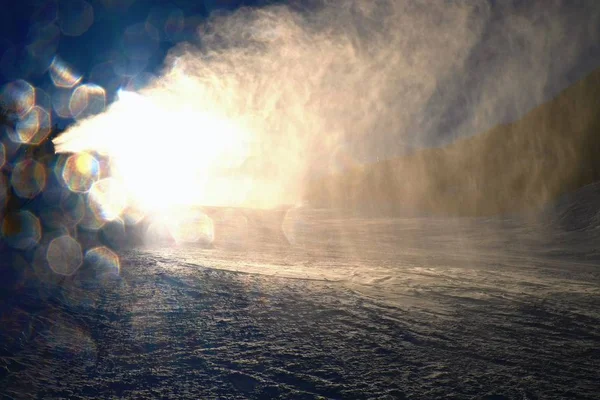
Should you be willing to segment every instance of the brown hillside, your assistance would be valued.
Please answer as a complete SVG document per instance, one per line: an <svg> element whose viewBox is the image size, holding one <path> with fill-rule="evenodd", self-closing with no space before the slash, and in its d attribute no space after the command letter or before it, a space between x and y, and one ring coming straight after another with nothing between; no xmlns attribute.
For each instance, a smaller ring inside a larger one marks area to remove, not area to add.
<svg viewBox="0 0 600 400"><path fill-rule="evenodd" d="M420 150L408 156L356 168L345 173L312 181L308 185L305 197L315 207L339 207L375 213L393 214L414 211L448 215L488 215L537 208L564 193L600 179L600 68L577 83L561 92L556 98L532 110L516 122L499 126L479 135L458 140L446 147Z"/></svg>

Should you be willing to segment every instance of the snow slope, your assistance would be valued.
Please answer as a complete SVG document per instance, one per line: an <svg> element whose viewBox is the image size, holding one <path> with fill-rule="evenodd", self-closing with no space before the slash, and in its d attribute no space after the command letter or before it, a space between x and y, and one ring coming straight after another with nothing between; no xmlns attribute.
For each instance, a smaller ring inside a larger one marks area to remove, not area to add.
<svg viewBox="0 0 600 400"><path fill-rule="evenodd" d="M209 249L191 246L143 248L121 252L121 277L100 279L87 264L73 277L45 282L25 278L17 294L4 298L0 347L0 392L7 398L160 398L185 399L214 398L389 399L474 398L497 399L595 399L600 391L600 273L593 221L583 229L571 229L573 217L592 220L596 214L592 204L597 188L588 186L535 219L513 218L461 219L425 218L365 219L325 210L291 209L282 226L288 240L270 241L255 235L230 232L231 239Z"/></svg>

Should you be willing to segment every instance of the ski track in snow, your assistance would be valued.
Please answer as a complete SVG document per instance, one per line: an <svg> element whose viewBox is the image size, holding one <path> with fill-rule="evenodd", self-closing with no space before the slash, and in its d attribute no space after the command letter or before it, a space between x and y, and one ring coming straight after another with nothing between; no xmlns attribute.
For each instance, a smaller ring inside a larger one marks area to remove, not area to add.
<svg viewBox="0 0 600 400"><path fill-rule="evenodd" d="M493 220L478 220L468 224L429 219L387 221L320 218L318 224L306 216L293 246L248 242L243 249L158 248L123 251L121 278L107 281L94 280L86 269L56 285L27 286L4 307L0 363L0 392L7 398L77 398L262 399L267 398L330 399L430 399L441 398L528 399L597 398L600 388L600 272L595 256L596 234L555 232L536 236L531 228Z"/></svg>

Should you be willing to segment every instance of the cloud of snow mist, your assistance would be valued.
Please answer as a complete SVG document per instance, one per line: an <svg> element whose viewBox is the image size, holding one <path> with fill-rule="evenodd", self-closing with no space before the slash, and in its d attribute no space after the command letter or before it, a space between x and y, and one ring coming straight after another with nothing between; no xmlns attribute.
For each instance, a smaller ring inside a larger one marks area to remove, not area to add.
<svg viewBox="0 0 600 400"><path fill-rule="evenodd" d="M54 141L58 152L97 151L108 156L115 170L130 189L132 198L168 192L170 196L153 196L168 204L187 198L198 204L230 204L259 207L267 207L299 201L307 177L405 153L409 148L445 142L456 136L472 134L522 113L546 97L548 79L570 69L585 48L578 40L589 42L597 33L585 24L574 25L576 14L560 15L564 1L542 2L538 5L493 5L485 1L455 1L345 0L341 1L315 1L306 6L299 2L256 9L244 8L228 15L214 15L199 28L197 43L181 43L169 52L162 75L138 93L139 101L118 100L103 113L79 122Z"/></svg>

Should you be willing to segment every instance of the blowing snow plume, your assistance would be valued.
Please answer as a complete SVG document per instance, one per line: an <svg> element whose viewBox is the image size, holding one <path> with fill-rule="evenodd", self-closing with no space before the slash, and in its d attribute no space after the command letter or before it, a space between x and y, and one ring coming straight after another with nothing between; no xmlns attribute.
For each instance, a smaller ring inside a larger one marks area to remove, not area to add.
<svg viewBox="0 0 600 400"><path fill-rule="evenodd" d="M559 15L563 2L498 7L486 2L376 1L349 0L313 2L307 7L293 5L239 10L233 14L213 16L199 28L197 43L182 43L169 52L162 75L138 93L123 92L105 112L80 121L55 140L58 152L96 152L108 157L112 176L128 202L147 209L159 209L179 204L206 205L234 205L264 208L300 200L308 180L323 174L351 169L355 166L404 154L411 148L445 142L452 136L467 135L500 122L533 106L546 95L548 77L570 69L584 47L573 45L573 39L594 34L583 24L573 25L576 15ZM428 179L416 169L400 178L407 186ZM457 99L480 99L465 111L456 107ZM561 58L562 65L549 68L554 52L569 49ZM490 58L482 55L492 44L499 53Z"/></svg>

